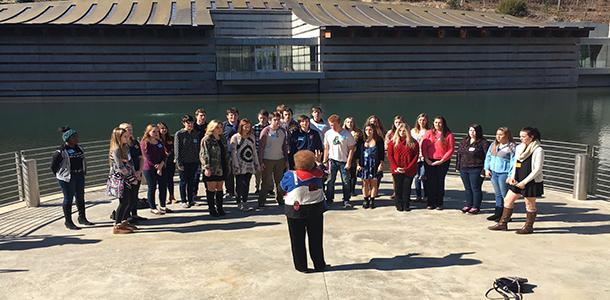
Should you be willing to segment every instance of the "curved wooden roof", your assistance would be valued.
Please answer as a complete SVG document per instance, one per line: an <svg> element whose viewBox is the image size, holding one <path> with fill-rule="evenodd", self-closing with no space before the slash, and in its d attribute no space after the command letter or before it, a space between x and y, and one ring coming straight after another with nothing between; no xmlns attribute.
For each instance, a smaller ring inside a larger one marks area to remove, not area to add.
<svg viewBox="0 0 610 300"><path fill-rule="evenodd" d="M305 22L315 26L360 27L429 27L433 28L448 27L543 28L562 28L567 26L548 25L540 24L507 15L469 11L421 8L406 4L370 3L340 0L182 0L70 0L62 1L41 2L0 5L0 24L95 25L131 25L140 26L149 25L172 26L214 26L210 13L211 10L280 10L291 11Z"/></svg>

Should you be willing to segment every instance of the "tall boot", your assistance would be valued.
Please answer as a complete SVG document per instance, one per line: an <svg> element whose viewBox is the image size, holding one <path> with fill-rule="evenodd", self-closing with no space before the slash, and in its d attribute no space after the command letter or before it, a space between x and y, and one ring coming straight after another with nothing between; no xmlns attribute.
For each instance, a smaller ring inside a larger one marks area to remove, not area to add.
<svg viewBox="0 0 610 300"><path fill-rule="evenodd" d="M226 214L224 210L223 209L223 192L221 191L216 191L215 193L216 197L215 206L216 204L216 209L218 213L218 215L223 216Z"/></svg>
<svg viewBox="0 0 610 300"><path fill-rule="evenodd" d="M537 213L536 211L532 212L527 212L526 215L526 221L523 227L515 232L518 234L529 234L533 233L533 224L534 224Z"/></svg>
<svg viewBox="0 0 610 300"><path fill-rule="evenodd" d="M82 225L85 225L90 226L95 225L95 224L87 220L85 210L85 206L84 202L80 203L77 200L76 204L78 211L78 223Z"/></svg>
<svg viewBox="0 0 610 300"><path fill-rule="evenodd" d="M494 214L488 217L487 216L487 220L491 221L495 221L497 222L500 218L502 214L503 209L501 208L503 207L495 207Z"/></svg>
<svg viewBox="0 0 610 300"><path fill-rule="evenodd" d="M505 207L498 223L492 226L488 227L489 230L498 231L504 231L508 230L507 224L512 216L513 210L512 208L507 208Z"/></svg>
<svg viewBox="0 0 610 300"><path fill-rule="evenodd" d="M206 190L207 202L209 212L210 216L217 217L219 216L218 212L216 211L215 202L215 192L208 190Z"/></svg>
<svg viewBox="0 0 610 300"><path fill-rule="evenodd" d="M396 199L394 200L397 211L404 211L404 205L402 200Z"/></svg>
<svg viewBox="0 0 610 300"><path fill-rule="evenodd" d="M375 199L374 197L370 197L370 208L373 209L376 207L375 204Z"/></svg>
<svg viewBox="0 0 610 300"><path fill-rule="evenodd" d="M77 226L73 223L72 218L72 209L71 205L62 205L63 210L64 214L65 222L65 226L67 229L74 230L80 230L80 227Z"/></svg>

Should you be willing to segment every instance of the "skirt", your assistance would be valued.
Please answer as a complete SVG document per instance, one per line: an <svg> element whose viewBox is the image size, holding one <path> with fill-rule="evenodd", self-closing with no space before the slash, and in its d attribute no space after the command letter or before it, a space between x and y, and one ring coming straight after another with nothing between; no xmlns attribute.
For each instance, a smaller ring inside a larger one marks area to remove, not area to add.
<svg viewBox="0 0 610 300"><path fill-rule="evenodd" d="M517 194L521 194L523 197L530 198L540 198L544 193L543 182L533 182L533 181L525 185L525 189L521 189L513 185L508 185L509 190L510 190Z"/></svg>

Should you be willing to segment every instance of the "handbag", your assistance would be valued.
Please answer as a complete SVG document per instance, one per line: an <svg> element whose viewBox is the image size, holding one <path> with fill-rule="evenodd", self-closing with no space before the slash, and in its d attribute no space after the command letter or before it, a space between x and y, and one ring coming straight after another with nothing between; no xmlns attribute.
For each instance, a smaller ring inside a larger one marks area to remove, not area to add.
<svg viewBox="0 0 610 300"><path fill-rule="evenodd" d="M112 173L114 174L110 174L107 180L106 187L106 194L113 197L120 198L123 196L124 190L124 179L122 175L118 173Z"/></svg>
<svg viewBox="0 0 610 300"><path fill-rule="evenodd" d="M501 277L495 279L493 283L493 287L486 292L485 297L489 299L488 294L493 290L502 295L505 300L514 299L519 300L523 299L522 292L522 285L528 282L527 278L513 277Z"/></svg>

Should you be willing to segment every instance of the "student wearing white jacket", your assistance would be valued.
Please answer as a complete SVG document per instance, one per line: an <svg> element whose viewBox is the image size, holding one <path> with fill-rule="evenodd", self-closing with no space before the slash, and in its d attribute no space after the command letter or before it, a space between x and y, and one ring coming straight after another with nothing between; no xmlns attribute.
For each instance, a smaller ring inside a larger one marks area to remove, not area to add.
<svg viewBox="0 0 610 300"><path fill-rule="evenodd" d="M502 215L499 221L496 225L489 227L490 230L507 230L507 224L511 217L515 201L522 196L525 198L526 210L526 222L524 226L515 233L520 234L529 234L533 232L533 225L537 214L536 203L536 198L540 198L543 193L543 175L542 171L544 160L544 152L540 143L540 133L536 128L526 127L520 130L520 136L521 144L516 147L515 155L516 159L512 167L507 180L509 186L509 190L504 200L504 206Z"/></svg>

